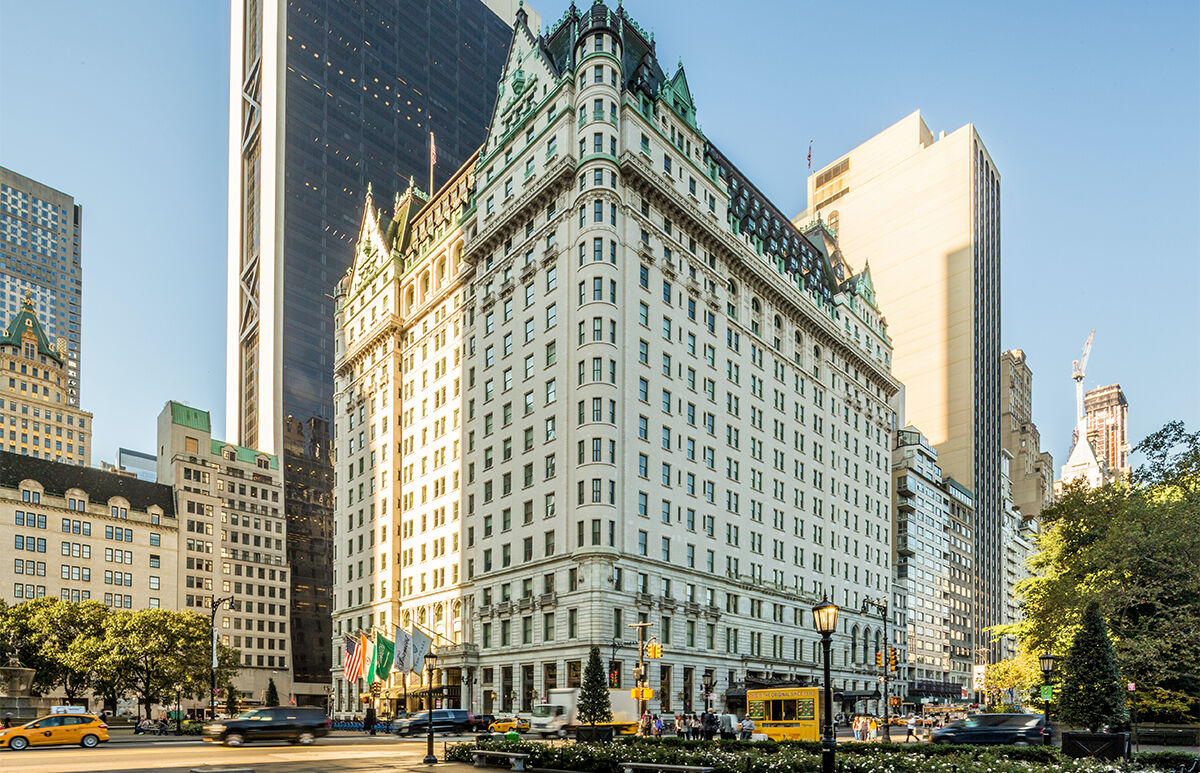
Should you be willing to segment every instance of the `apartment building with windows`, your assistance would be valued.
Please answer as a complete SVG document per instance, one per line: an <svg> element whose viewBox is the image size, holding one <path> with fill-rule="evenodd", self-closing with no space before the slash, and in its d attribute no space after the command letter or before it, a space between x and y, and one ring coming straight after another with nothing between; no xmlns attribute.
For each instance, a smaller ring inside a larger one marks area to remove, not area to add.
<svg viewBox="0 0 1200 773"><path fill-rule="evenodd" d="M69 363L63 342L52 343L38 317L32 297L27 294L0 333L0 450L37 458L85 466L89 466L91 451L92 415L79 409L71 396Z"/></svg>
<svg viewBox="0 0 1200 773"><path fill-rule="evenodd" d="M668 654L650 670L653 711L699 710L705 675L717 682L717 701L739 706L748 684L817 680L819 647L809 608L826 595L843 606L834 663L837 686L851 701L872 699L877 674L872 657L881 621L859 612L864 597L892 598L891 534L892 350L868 271L853 272L824 223L797 229L700 130L683 68L669 76L658 63L654 42L624 11L597 4L583 11L571 7L547 35L535 36L520 10L489 133L478 157L429 200L410 188L385 215L368 199L354 264L337 290L336 501L337 545L333 658L339 711L355 711L364 686L338 682L343 636L397 623L431 632L448 698L478 712L526 710L551 687L578 686L589 646L601 644L627 687L636 658L629 623L646 622ZM904 647L904 625L893 625L894 642Z"/></svg>
<svg viewBox="0 0 1200 773"><path fill-rule="evenodd" d="M177 521L171 487L81 466L0 450L0 521L9 533L0 543L0 568L6 580L0 584L0 599L11 605L48 595L70 601L99 601L113 609L174 608L176 600Z"/></svg>
<svg viewBox="0 0 1200 773"><path fill-rule="evenodd" d="M1054 469L1052 456L1040 447L1040 433L1032 418L1032 371L1023 350L1016 349L1003 352L1001 364L1002 393L1001 410L1002 446L1011 457L1008 474L1012 503L1024 518L1036 518L1044 507L1051 503L1054 493Z"/></svg>
<svg viewBox="0 0 1200 773"><path fill-rule="evenodd" d="M1087 437L1094 450L1098 463L1110 478L1128 477L1130 470L1128 458L1131 447L1128 440L1128 403L1119 383L1089 390L1084 397L1084 409L1087 426Z"/></svg>
<svg viewBox="0 0 1200 773"><path fill-rule="evenodd" d="M224 643L242 652L242 663L234 686L244 696L258 701L272 678L284 702L312 693L318 706L324 692L317 686L294 685L290 648L291 602L286 546L288 533L282 502L282 483L278 457L213 438L209 412L169 400L158 417L157 481L173 490L179 522L177 559L172 568L177 586L177 608L209 616L214 599L230 598L218 611L216 630Z"/></svg>
<svg viewBox="0 0 1200 773"><path fill-rule="evenodd" d="M43 325L45 334L62 361L64 379L62 384L65 405L76 408L80 405L81 310L82 282L81 251L82 211L72 196L9 169L0 167L0 319L10 318L30 305Z"/></svg>

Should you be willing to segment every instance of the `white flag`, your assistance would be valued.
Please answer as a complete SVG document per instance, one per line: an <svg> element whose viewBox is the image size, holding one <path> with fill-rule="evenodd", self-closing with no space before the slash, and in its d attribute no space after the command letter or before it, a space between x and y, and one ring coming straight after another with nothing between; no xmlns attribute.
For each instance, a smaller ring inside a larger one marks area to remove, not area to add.
<svg viewBox="0 0 1200 773"><path fill-rule="evenodd" d="M425 656L431 651L432 639L414 624L412 631L412 641L411 645L412 657L412 670L420 674L423 669Z"/></svg>
<svg viewBox="0 0 1200 773"><path fill-rule="evenodd" d="M398 671L404 673L412 670L412 638L410 634L398 626L395 626L396 650L394 663Z"/></svg>

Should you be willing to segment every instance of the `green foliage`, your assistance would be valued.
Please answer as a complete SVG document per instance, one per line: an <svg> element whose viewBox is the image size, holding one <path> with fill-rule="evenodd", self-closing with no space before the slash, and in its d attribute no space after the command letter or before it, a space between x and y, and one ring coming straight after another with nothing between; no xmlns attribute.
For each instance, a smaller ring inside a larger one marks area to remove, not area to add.
<svg viewBox="0 0 1200 773"><path fill-rule="evenodd" d="M106 667L122 676L126 688L138 697L148 716L152 704L174 694L178 685L186 696L201 699L207 699L211 658L211 643L208 619L196 613L161 609L112 612L106 619L104 628L106 651L103 658ZM238 652L224 645L218 645L218 682L227 682L237 670L239 658Z"/></svg>
<svg viewBox="0 0 1200 773"><path fill-rule="evenodd" d="M1171 771L1187 770L1200 764L1200 754L1191 753L1183 751L1156 751L1136 753L1133 757L1134 762L1145 767Z"/></svg>
<svg viewBox="0 0 1200 773"><path fill-rule="evenodd" d="M1015 658L1000 661L986 666L985 685L987 691L997 696L1008 690L1015 690L1018 696L1027 696L1030 691L1041 685L1042 677L1037 655L1023 648Z"/></svg>
<svg viewBox="0 0 1200 773"><path fill-rule="evenodd" d="M231 686L226 689L226 698L225 709L226 713L232 716L237 714L238 708L238 698L237 691Z"/></svg>
<svg viewBox="0 0 1200 773"><path fill-rule="evenodd" d="M265 693L265 698L264 702L266 706L272 707L280 705L278 691L273 679L274 678L270 678Z"/></svg>
<svg viewBox="0 0 1200 773"><path fill-rule="evenodd" d="M784 770L796 773L818 773L820 769L820 746L818 742L687 741L682 739L623 738L612 744L583 744L553 745L530 742L490 741L453 745L447 751L447 761L470 763L472 749L481 748L529 754L529 766L536 768L579 771L586 773L620 773L620 762L642 762L669 765L700 765L713 767L716 773L765 773ZM1056 747L993 747L882 743L878 744L846 744L838 746L839 766L844 773L1030 773L1039 765L1048 773L1101 773L1107 769L1101 762L1065 760Z"/></svg>
<svg viewBox="0 0 1200 773"><path fill-rule="evenodd" d="M1176 421L1149 436L1134 450L1145 454L1146 462L1129 480L1090 490L1078 485L1069 487L1056 502L1043 511L1039 550L1030 561L1034 576L1019 587L1026 621L1014 627L1026 651L1065 653L1081 623L1083 611L1089 602L1098 602L1111 632L1118 665L1125 678L1145 688L1155 686L1200 698L1200 674L1194 666L1200 659L1200 573L1195 570L1200 561L1200 433L1189 433Z"/></svg>
<svg viewBox="0 0 1200 773"><path fill-rule="evenodd" d="M1086 727L1096 733L1104 725L1114 725L1125 721L1125 695L1113 648L1099 603L1090 602L1084 613L1082 625L1075 637L1062 668L1063 675L1058 696L1058 714L1065 723Z"/></svg>
<svg viewBox="0 0 1200 773"><path fill-rule="evenodd" d="M75 603L44 597L0 610L0 639L14 642L22 664L35 670L34 689L41 694L49 693L61 688L68 699L75 699L94 689L103 695L97 672L98 655L103 649L103 623L109 612L105 606L95 601Z"/></svg>
<svg viewBox="0 0 1200 773"><path fill-rule="evenodd" d="M577 708L578 720L581 724L593 724L612 721L612 713L606 673L601 658L599 646L593 646L590 651L588 661L585 669Z"/></svg>
<svg viewBox="0 0 1200 773"><path fill-rule="evenodd" d="M1181 692L1158 689L1138 690L1136 694L1130 696L1131 706L1135 699L1138 722L1183 723L1194 723L1200 721L1200 697L1189 696Z"/></svg>

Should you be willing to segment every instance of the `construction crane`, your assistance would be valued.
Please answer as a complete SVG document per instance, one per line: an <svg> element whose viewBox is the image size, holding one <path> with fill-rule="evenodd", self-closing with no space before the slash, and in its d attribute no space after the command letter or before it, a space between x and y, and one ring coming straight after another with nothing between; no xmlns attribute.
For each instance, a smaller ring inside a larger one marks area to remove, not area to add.
<svg viewBox="0 0 1200 773"><path fill-rule="evenodd" d="M1075 432L1075 440L1078 441L1081 436L1086 433L1084 406L1084 381L1087 365L1094 336L1094 328L1085 342L1080 360L1073 361L1073 377L1076 387L1077 421Z"/></svg>

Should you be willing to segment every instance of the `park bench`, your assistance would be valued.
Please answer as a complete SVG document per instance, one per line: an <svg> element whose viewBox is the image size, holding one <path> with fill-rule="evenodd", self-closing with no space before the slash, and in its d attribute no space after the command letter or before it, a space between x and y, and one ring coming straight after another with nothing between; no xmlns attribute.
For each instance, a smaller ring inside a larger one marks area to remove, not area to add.
<svg viewBox="0 0 1200 773"><path fill-rule="evenodd" d="M521 753L507 752L483 749L475 749L471 751L474 767L488 767L488 759L508 759L512 770L520 772L527 770L526 763L529 755L525 753Z"/></svg>
<svg viewBox="0 0 1200 773"><path fill-rule="evenodd" d="M674 765L657 763L628 762L619 763L624 773L711 773L714 769L709 766Z"/></svg>

